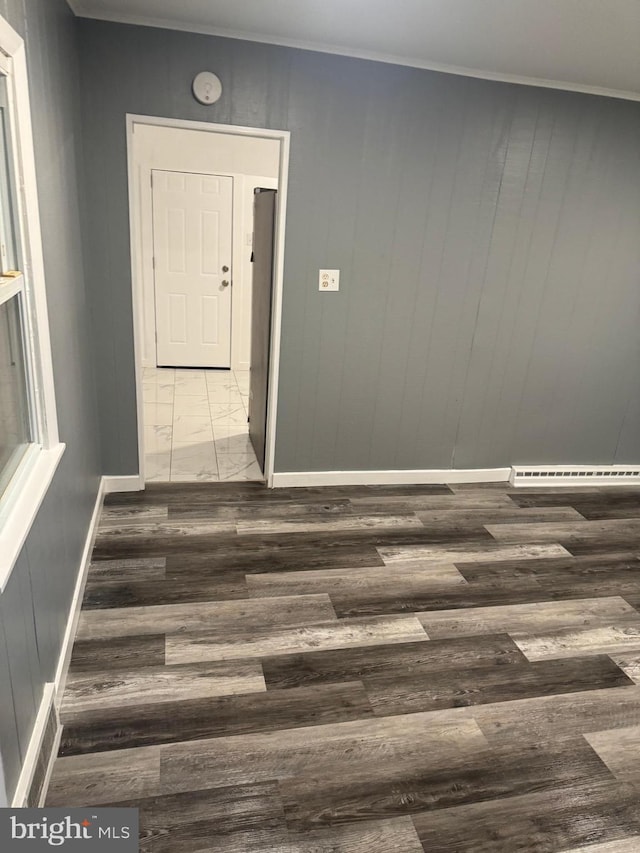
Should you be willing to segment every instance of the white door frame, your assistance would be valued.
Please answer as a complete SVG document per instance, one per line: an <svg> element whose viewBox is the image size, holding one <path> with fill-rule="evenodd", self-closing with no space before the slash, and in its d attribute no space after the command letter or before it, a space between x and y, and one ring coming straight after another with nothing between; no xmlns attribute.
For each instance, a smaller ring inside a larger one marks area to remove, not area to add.
<svg viewBox="0 0 640 853"><path fill-rule="evenodd" d="M290 131L282 131L131 114L127 114L126 119L132 290L136 398L137 405L139 473L142 485L144 481L144 433L142 384L143 314L143 282L141 274L141 202L133 146L133 137L136 124L142 124L195 130L227 135L250 136L257 138L277 139L280 143L280 161L276 216L274 255L274 272L270 346L269 385L267 411L265 462L264 476L268 487L273 488L280 351L286 210L289 165Z"/></svg>

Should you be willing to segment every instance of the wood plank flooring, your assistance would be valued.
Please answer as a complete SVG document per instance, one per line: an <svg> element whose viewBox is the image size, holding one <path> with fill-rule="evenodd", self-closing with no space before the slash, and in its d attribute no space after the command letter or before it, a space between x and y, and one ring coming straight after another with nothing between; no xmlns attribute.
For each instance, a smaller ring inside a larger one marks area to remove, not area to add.
<svg viewBox="0 0 640 853"><path fill-rule="evenodd" d="M505 485L302 488L270 491L258 483L151 484L143 494L108 495L102 513L62 707L63 737L48 794L48 805L128 805L140 808L142 853L578 853L637 853L640 849L640 489L511 489Z"/></svg>

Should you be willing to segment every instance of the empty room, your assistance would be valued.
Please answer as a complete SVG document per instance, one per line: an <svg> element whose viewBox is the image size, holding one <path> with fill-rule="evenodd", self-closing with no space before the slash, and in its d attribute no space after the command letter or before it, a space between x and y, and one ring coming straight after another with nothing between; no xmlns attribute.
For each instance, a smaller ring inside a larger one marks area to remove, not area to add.
<svg viewBox="0 0 640 853"><path fill-rule="evenodd" d="M91 849L171 853L639 853L640 832L640 6L636 0L397 0L280 0L0 0L0 850Z"/></svg>

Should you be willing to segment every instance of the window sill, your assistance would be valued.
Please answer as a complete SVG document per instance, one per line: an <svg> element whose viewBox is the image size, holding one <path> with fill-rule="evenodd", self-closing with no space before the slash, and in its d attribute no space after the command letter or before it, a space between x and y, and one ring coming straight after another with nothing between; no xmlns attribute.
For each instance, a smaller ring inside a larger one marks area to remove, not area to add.
<svg viewBox="0 0 640 853"><path fill-rule="evenodd" d="M16 474L15 483L11 484L7 491L8 507L0 517L0 594L4 591L14 566L21 552L35 518L52 481L65 448L65 444L58 444L47 450L34 448L34 452L28 453L21 470Z"/></svg>

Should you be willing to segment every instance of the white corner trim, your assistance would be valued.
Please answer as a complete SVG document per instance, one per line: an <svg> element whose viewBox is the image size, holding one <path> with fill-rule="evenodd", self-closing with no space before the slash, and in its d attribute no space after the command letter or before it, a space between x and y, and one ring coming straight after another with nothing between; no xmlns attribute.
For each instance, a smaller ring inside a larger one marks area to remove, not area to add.
<svg viewBox="0 0 640 853"><path fill-rule="evenodd" d="M105 478L103 477L100 483L86 537L73 596L67 622L54 682L55 701L56 707L60 706L72 652L73 644L78 623L85 586L104 496L105 492Z"/></svg>
<svg viewBox="0 0 640 853"><path fill-rule="evenodd" d="M431 71L513 84L554 89L635 101L640 101L640 92L613 89L572 82L517 75L430 61L417 57L408 57L372 50L365 50L308 41L304 39L290 39L263 33L187 24L158 17L129 14L113 14L85 10L82 0L68 0L76 16L115 23L153 27L184 32L188 32L317 52L416 68Z"/></svg>
<svg viewBox="0 0 640 853"><path fill-rule="evenodd" d="M273 474L273 488L290 487L348 485L423 485L457 483L508 482L511 468L495 468L493 469L439 469L405 470L353 471L295 472L277 472Z"/></svg>
<svg viewBox="0 0 640 853"><path fill-rule="evenodd" d="M12 804L13 808L21 808L25 807L27 799L34 777L43 742L47 721L54 702L54 695L55 691L53 682L49 682L44 685L43 694L25 756L20 774L14 794ZM58 724L56 742L49 758L43 791L45 791L50 777L57 752L57 747L61 733L62 727Z"/></svg>
<svg viewBox="0 0 640 853"><path fill-rule="evenodd" d="M102 477L102 487L104 495L119 492L134 492L144 490L144 483L141 475L132 475L128 476L106 476Z"/></svg>
<svg viewBox="0 0 640 853"><path fill-rule="evenodd" d="M576 486L598 488L602 486L632 486L640 484L640 463L627 465L614 464L610 465L520 465L512 467L509 482L515 487L522 487L526 488Z"/></svg>
<svg viewBox="0 0 640 853"><path fill-rule="evenodd" d="M3 515L0 530L0 594L4 591L16 561L20 553L54 476L65 449L65 444L59 444L50 449L32 448L28 451L30 458L23 459L23 468L15 474L15 483L10 484L6 497L8 498L8 510Z"/></svg>

